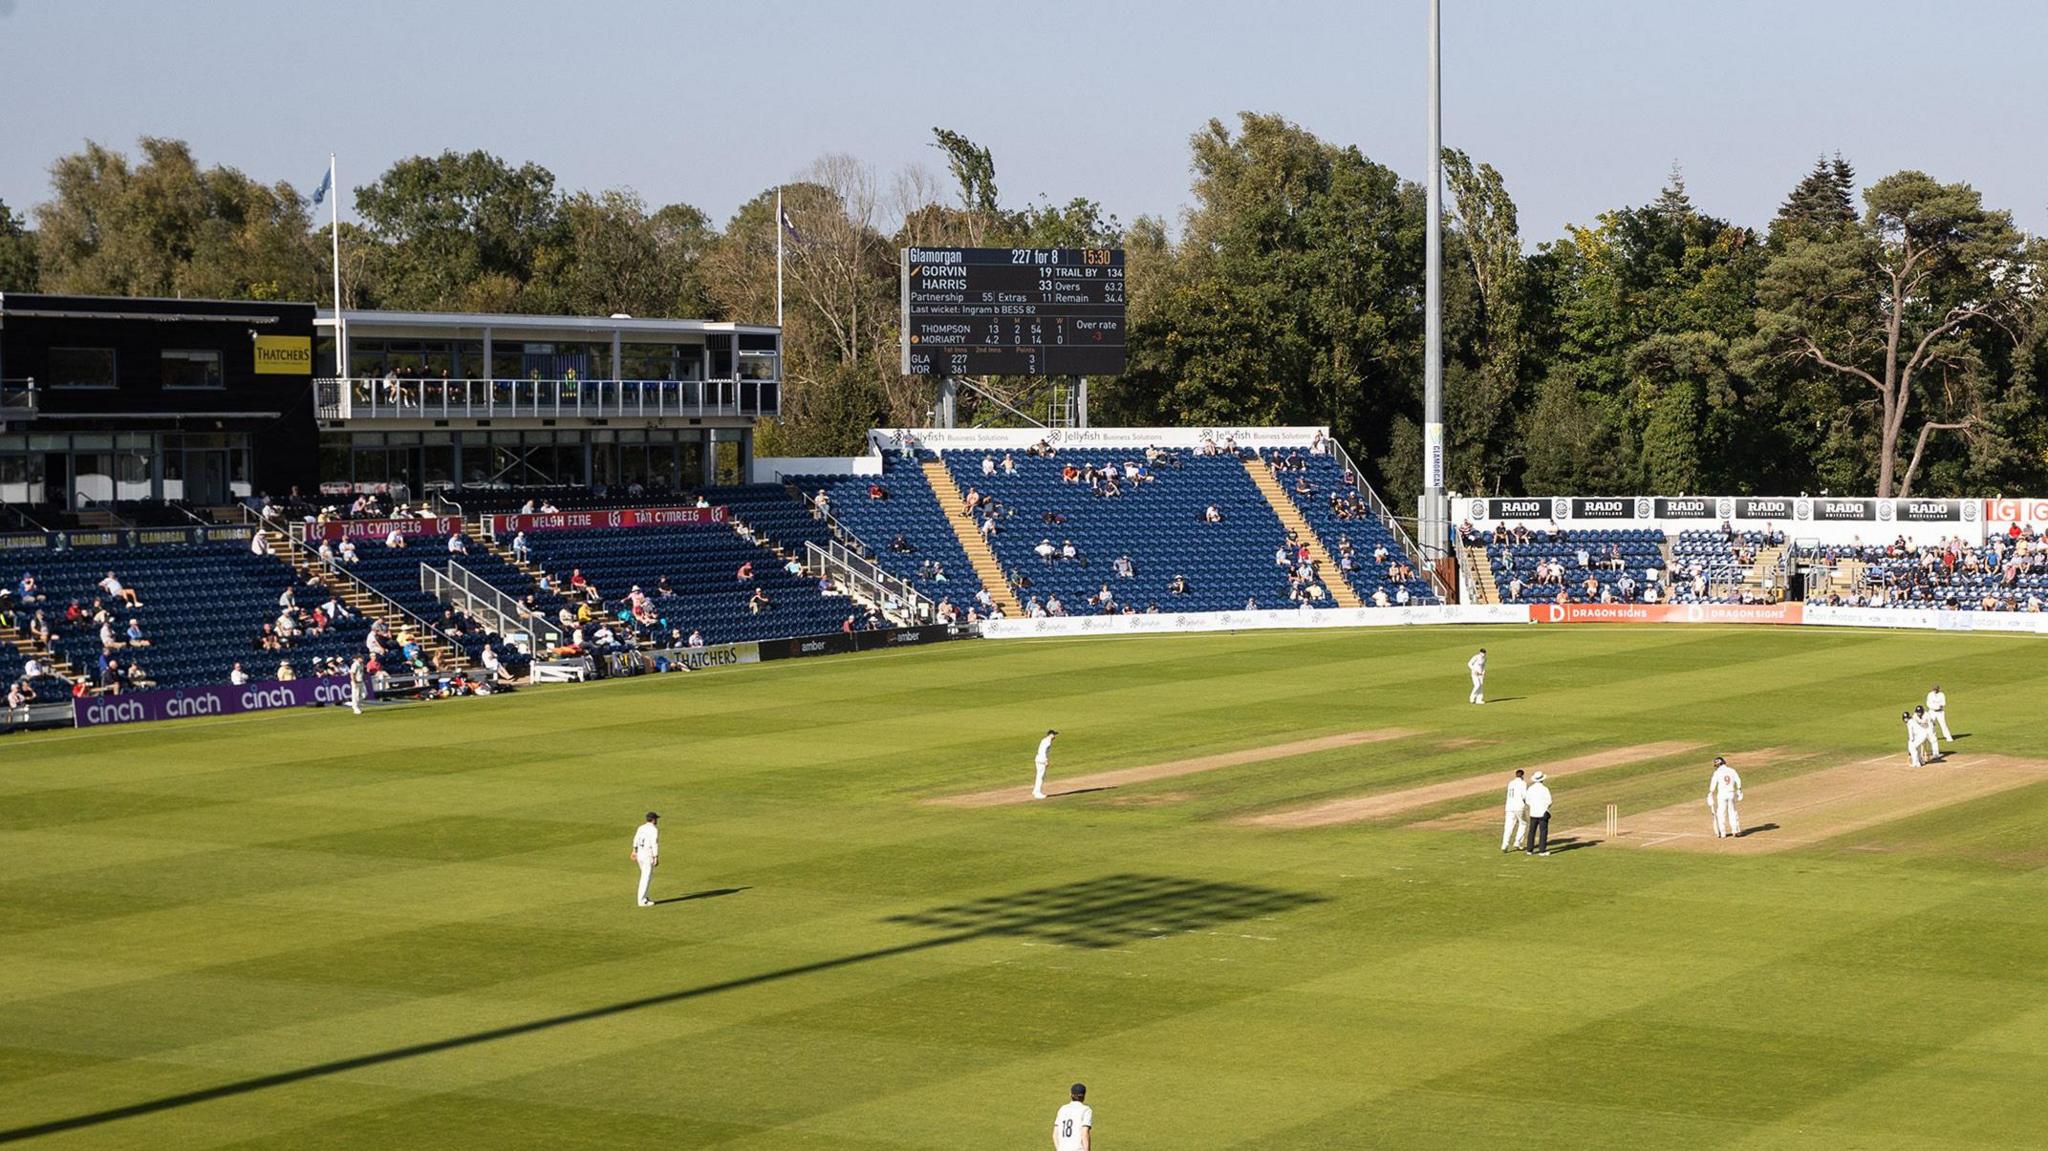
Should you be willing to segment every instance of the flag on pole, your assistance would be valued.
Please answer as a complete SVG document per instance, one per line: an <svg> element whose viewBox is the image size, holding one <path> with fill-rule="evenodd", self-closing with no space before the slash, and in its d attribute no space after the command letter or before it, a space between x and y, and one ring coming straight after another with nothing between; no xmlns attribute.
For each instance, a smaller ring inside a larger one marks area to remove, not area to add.
<svg viewBox="0 0 2048 1151"><path fill-rule="evenodd" d="M779 209L780 225L787 234L791 241L801 246L806 243L803 237L794 225L786 209Z"/></svg>
<svg viewBox="0 0 2048 1151"><path fill-rule="evenodd" d="M314 191L311 198L311 204L314 208L321 205L332 186L333 172L331 167L327 172L323 174L323 179Z"/></svg>

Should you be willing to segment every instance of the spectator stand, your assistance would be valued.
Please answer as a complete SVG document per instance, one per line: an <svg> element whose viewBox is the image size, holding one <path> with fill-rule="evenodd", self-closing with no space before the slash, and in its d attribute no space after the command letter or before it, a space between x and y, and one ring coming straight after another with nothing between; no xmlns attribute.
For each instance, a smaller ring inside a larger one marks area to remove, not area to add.
<svg viewBox="0 0 2048 1151"><path fill-rule="evenodd" d="M448 641L433 622L392 598L352 566L338 559L330 565L319 556L316 545L308 540L303 521L281 525L245 511L252 527L262 534L274 554L331 593L349 609L369 619L382 621L394 634L409 630L415 632L434 669L461 669L470 665L469 653ZM366 557L387 550L381 536L365 541L358 553ZM407 547L404 554L413 556L413 547ZM425 521L411 521L414 527ZM432 539L426 536L413 536L417 539ZM402 525L409 521L390 521ZM413 578L408 568L406 579Z"/></svg>

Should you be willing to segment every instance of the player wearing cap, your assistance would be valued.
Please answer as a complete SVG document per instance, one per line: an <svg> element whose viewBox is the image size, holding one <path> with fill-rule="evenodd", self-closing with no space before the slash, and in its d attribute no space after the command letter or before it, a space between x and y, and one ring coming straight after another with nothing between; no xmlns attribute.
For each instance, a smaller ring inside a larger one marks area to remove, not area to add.
<svg viewBox="0 0 2048 1151"><path fill-rule="evenodd" d="M1924 741L1924 734L1921 722L1912 712L1902 712L1902 720L1906 729L1910 766L1917 768L1922 766L1921 748Z"/></svg>
<svg viewBox="0 0 2048 1151"><path fill-rule="evenodd" d="M1089 1151L1092 1147L1092 1109L1085 1103L1086 1087L1084 1083L1074 1083L1070 1089L1070 1101L1061 1107L1056 1115L1053 1127L1053 1146L1056 1151Z"/></svg>
<svg viewBox="0 0 2048 1151"><path fill-rule="evenodd" d="M1505 819L1501 851L1505 853L1524 846L1529 827L1526 798L1527 786L1523 769L1517 769L1507 786L1505 801Z"/></svg>
<svg viewBox="0 0 2048 1151"><path fill-rule="evenodd" d="M1712 814L1716 838L1741 835L1741 828L1736 804L1742 797L1742 782L1739 776L1723 757L1716 756L1707 795L1707 802Z"/></svg>
<svg viewBox="0 0 2048 1151"><path fill-rule="evenodd" d="M1954 741L1945 717L1946 697L1939 684L1935 684L1927 694L1924 705L1930 722L1938 725L1941 739Z"/></svg>
<svg viewBox="0 0 2048 1151"><path fill-rule="evenodd" d="M1468 660L1468 669L1470 671L1472 687L1467 701L1473 704L1484 704L1483 689L1487 660L1486 650L1482 648Z"/></svg>
<svg viewBox="0 0 2048 1151"><path fill-rule="evenodd" d="M1526 850L1528 854L1546 856L1550 854L1547 847L1552 803L1551 793L1544 781L1546 777L1543 772L1537 770L1530 778L1530 782L1524 794L1528 825L1528 838Z"/></svg>
<svg viewBox="0 0 2048 1151"><path fill-rule="evenodd" d="M1043 784L1048 763L1050 749L1059 732L1055 729L1049 729L1037 748L1035 759L1035 780L1032 792L1033 799L1044 799Z"/></svg>
<svg viewBox="0 0 2048 1151"><path fill-rule="evenodd" d="M649 810L645 817L645 822L636 830L630 855L639 865L640 873L638 892L638 905L642 907L652 906L653 902L647 896L653 870L658 864L658 813Z"/></svg>

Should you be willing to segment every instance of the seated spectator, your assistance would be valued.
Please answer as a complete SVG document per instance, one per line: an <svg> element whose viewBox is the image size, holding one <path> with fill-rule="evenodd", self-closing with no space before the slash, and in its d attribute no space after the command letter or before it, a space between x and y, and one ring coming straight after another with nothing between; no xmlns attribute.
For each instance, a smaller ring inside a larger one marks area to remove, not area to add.
<svg viewBox="0 0 2048 1151"><path fill-rule="evenodd" d="M1188 581L1184 575L1177 573L1171 577L1168 587L1169 593L1176 596L1188 594L1190 589Z"/></svg>
<svg viewBox="0 0 2048 1151"><path fill-rule="evenodd" d="M750 558L744 561L736 571L736 582L751 582L754 577L754 565Z"/></svg>
<svg viewBox="0 0 2048 1151"><path fill-rule="evenodd" d="M126 643L128 647L147 647L152 646L151 642L145 635L139 624L139 619L131 618L128 623L126 634Z"/></svg>
<svg viewBox="0 0 2048 1151"><path fill-rule="evenodd" d="M530 549L525 531L522 530L516 533L511 545L511 550L516 561L522 563L528 562L530 558Z"/></svg>
<svg viewBox="0 0 2048 1151"><path fill-rule="evenodd" d="M1412 598L1407 586L1404 583L1397 588L1394 599L1397 606L1408 606Z"/></svg>
<svg viewBox="0 0 2048 1151"><path fill-rule="evenodd" d="M402 550L409 546L400 528L394 526L386 535L384 545L387 549Z"/></svg>
<svg viewBox="0 0 2048 1151"><path fill-rule="evenodd" d="M675 596L675 591L669 582L668 577L664 574L658 578L655 594L659 598L671 598Z"/></svg>
<svg viewBox="0 0 2048 1151"><path fill-rule="evenodd" d="M694 649L703 649L706 645L705 639L700 630L693 629L690 633L687 642L688 647Z"/></svg>
<svg viewBox="0 0 2048 1151"><path fill-rule="evenodd" d="M909 554L914 553L915 549L908 540L905 534L899 531L895 535L888 546L890 551L899 554Z"/></svg>
<svg viewBox="0 0 2048 1151"><path fill-rule="evenodd" d="M450 534L447 544L447 548L450 554L459 555L467 555L468 549L465 536L459 531Z"/></svg>
<svg viewBox="0 0 2048 1151"><path fill-rule="evenodd" d="M772 601L765 588L757 586L746 604L751 615L758 615L765 611L771 610L773 606Z"/></svg>
<svg viewBox="0 0 2048 1151"><path fill-rule="evenodd" d="M793 554L783 566L784 573L793 578L800 577L804 572L804 563Z"/></svg>
<svg viewBox="0 0 2048 1151"><path fill-rule="evenodd" d="M868 485L867 494L870 501L880 501L889 499L889 494L886 488L878 483L872 482Z"/></svg>
<svg viewBox="0 0 2048 1151"><path fill-rule="evenodd" d="M276 669L275 678L281 682L290 682L296 679L296 672L289 660L281 660Z"/></svg>
<svg viewBox="0 0 2048 1151"><path fill-rule="evenodd" d="M268 556L273 554L271 546L264 532L260 530L251 532L249 548L251 554L258 556Z"/></svg>
<svg viewBox="0 0 2048 1151"><path fill-rule="evenodd" d="M1203 514L1204 521L1213 524L1219 524L1224 522L1223 514L1215 504L1209 504Z"/></svg>
<svg viewBox="0 0 2048 1151"><path fill-rule="evenodd" d="M109 570L104 578L97 584L108 597L119 601L130 607L144 607L136 590L127 587L119 580L114 571ZM32 584L32 577L24 577L24 584ZM22 602L30 602L25 595Z"/></svg>
<svg viewBox="0 0 2048 1151"><path fill-rule="evenodd" d="M981 462L981 473L985 476L991 476L995 474L996 468L996 462L991 454L984 453Z"/></svg>
<svg viewBox="0 0 2048 1151"><path fill-rule="evenodd" d="M1016 465L1012 455L1006 452L1001 461L1001 469L1004 475L1008 476L1012 476L1016 474Z"/></svg>
<svg viewBox="0 0 2048 1151"><path fill-rule="evenodd" d="M43 601L43 597L37 577L32 573L24 573L17 584L17 600L24 605L32 605ZM113 573L108 572L110 579Z"/></svg>
<svg viewBox="0 0 2048 1151"><path fill-rule="evenodd" d="M1053 564L1058 551L1048 538L1042 538L1041 542L1033 550L1048 567Z"/></svg>
<svg viewBox="0 0 2048 1151"><path fill-rule="evenodd" d="M1113 572L1116 577L1122 579L1135 578L1135 565L1127 553L1119 556L1113 563Z"/></svg>
<svg viewBox="0 0 2048 1151"><path fill-rule="evenodd" d="M340 561L345 564L353 564L358 562L358 553L353 540L344 538L338 548Z"/></svg>
<svg viewBox="0 0 2048 1151"><path fill-rule="evenodd" d="M1060 551L1060 559L1067 561L1079 561L1081 555L1071 539L1064 539Z"/></svg>

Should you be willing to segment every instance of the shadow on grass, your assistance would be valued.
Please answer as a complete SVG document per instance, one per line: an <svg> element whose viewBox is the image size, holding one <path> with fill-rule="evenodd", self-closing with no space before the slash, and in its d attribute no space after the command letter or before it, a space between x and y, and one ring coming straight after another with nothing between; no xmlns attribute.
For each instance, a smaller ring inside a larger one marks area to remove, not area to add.
<svg viewBox="0 0 2048 1151"><path fill-rule="evenodd" d="M1064 945L1100 949L1277 914L1324 901L1317 895L1254 886L1163 876L1116 874L1058 887L1035 889L890 917L884 922L936 930L942 934L895 945L436 1040L306 1066L92 1112L0 1130L0 1143L17 1142L149 1115L421 1056L454 1050L928 950L989 938L1033 938ZM673 902L737 893L745 887L695 893L662 901Z"/></svg>
<svg viewBox="0 0 2048 1151"><path fill-rule="evenodd" d="M652 901L657 905L662 905L714 898L740 893L752 889L748 886L740 886L705 890Z"/></svg>
<svg viewBox="0 0 2048 1151"><path fill-rule="evenodd" d="M1599 839L1565 836L1551 839L1548 846L1551 853L1556 854L1598 846L1603 841Z"/></svg>
<svg viewBox="0 0 2048 1151"><path fill-rule="evenodd" d="M1739 832L1736 837L1741 838L1775 831L1780 829L1780 825L1773 822L1748 827Z"/></svg>

